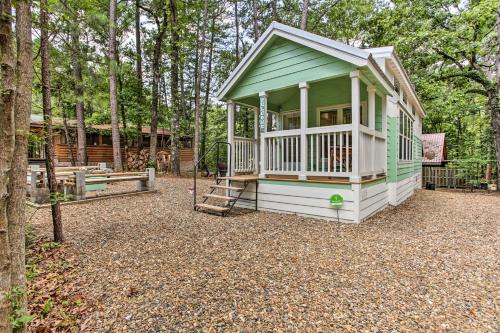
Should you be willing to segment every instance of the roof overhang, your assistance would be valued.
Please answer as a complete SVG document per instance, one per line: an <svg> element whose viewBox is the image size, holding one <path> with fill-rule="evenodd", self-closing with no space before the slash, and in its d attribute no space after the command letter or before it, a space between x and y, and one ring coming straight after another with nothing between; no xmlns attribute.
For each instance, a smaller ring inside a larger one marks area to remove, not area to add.
<svg viewBox="0 0 500 333"><path fill-rule="evenodd" d="M225 100L225 97L232 87L237 82L260 53L275 36L284 38L332 56L360 67L366 67L380 83L385 90L392 91L393 87L392 83L378 65L369 52L355 47L320 36L311 33L306 31L275 22L273 22L257 41L219 89L216 96L220 100Z"/></svg>

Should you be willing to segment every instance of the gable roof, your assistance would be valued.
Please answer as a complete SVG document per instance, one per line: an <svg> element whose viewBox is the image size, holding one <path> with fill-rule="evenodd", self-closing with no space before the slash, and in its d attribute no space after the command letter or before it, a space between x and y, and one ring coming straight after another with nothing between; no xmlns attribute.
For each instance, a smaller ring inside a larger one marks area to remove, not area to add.
<svg viewBox="0 0 500 333"><path fill-rule="evenodd" d="M225 96L238 81L259 54L269 43L274 35L303 45L340 59L351 63L359 67L366 67L387 91L392 92L395 87L384 71L386 60L397 76L398 80L409 93L409 99L414 102L417 110L422 116L425 116L425 111L406 72L400 62L392 46L362 49L355 47L321 36L299 29L276 22L272 22L271 24L252 47L243 59L231 73L226 81L222 84L217 93L218 100L224 100Z"/></svg>
<svg viewBox="0 0 500 333"><path fill-rule="evenodd" d="M392 83L380 68L370 52L324 37L299 29L295 28L276 22L272 22L271 24L252 47L247 54L228 78L221 86L217 94L217 99L222 100L232 87L244 73L262 50L265 48L275 35L311 48L361 67L365 66L369 68L373 74L384 87L386 90L390 91L394 88Z"/></svg>
<svg viewBox="0 0 500 333"><path fill-rule="evenodd" d="M439 165L444 162L446 158L445 133L435 133L431 134L423 134L422 137L423 156L422 163L424 165Z"/></svg>

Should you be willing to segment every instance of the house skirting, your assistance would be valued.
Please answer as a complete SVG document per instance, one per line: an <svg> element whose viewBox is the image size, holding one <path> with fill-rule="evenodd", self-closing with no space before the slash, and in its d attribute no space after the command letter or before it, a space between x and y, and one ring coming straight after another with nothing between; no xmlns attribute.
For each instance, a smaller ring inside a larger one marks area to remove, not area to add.
<svg viewBox="0 0 500 333"><path fill-rule="evenodd" d="M388 203L388 186L385 178L365 183L336 183L301 181L292 181L260 179L256 182L250 183L235 206L243 208L255 209L255 196L257 188L257 210L293 214L301 216L330 220L352 223L358 223L384 209ZM342 207L338 211L330 205L330 197L334 194L340 194L344 200ZM238 182L233 182L234 186L238 186Z"/></svg>

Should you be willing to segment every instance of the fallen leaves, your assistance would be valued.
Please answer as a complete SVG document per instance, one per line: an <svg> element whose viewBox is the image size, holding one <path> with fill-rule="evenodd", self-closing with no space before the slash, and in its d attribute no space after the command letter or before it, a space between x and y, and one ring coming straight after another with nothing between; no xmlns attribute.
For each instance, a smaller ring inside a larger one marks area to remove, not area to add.
<svg viewBox="0 0 500 333"><path fill-rule="evenodd" d="M49 297L54 299L55 309L62 306L82 332L195 332L382 331L499 331L497 302L499 263L500 196L446 191L422 191L401 206L387 209L360 225L346 225L282 214L246 212L225 218L194 212L188 189L193 185L190 179L158 178L157 194L111 199L63 207L63 221L68 244L41 254L47 264L38 268L46 280L37 286L40 296L32 295L33 307L37 315ZM37 213L34 224L37 233L49 237L51 230L49 209ZM64 327L64 318L52 310L46 318L35 323L56 332L55 324ZM111 185L110 191L124 190L125 184ZM65 307L59 299L66 299L74 303ZM76 296L81 300L80 306L74 306ZM199 187L209 186L207 181L201 181ZM49 261L55 265L48 271ZM83 307L82 313L73 312Z"/></svg>

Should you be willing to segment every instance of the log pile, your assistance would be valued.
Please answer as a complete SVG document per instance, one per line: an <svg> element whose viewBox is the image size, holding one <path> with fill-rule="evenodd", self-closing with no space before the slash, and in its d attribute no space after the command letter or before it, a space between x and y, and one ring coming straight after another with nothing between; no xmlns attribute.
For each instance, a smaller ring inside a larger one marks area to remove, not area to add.
<svg viewBox="0 0 500 333"><path fill-rule="evenodd" d="M143 171L148 167L148 163L150 154L148 149L143 149L138 152L136 151L128 151L127 164L129 170L136 170ZM157 163L155 167L158 171L167 171L170 164L170 153L167 151L158 151L156 157L157 155Z"/></svg>

